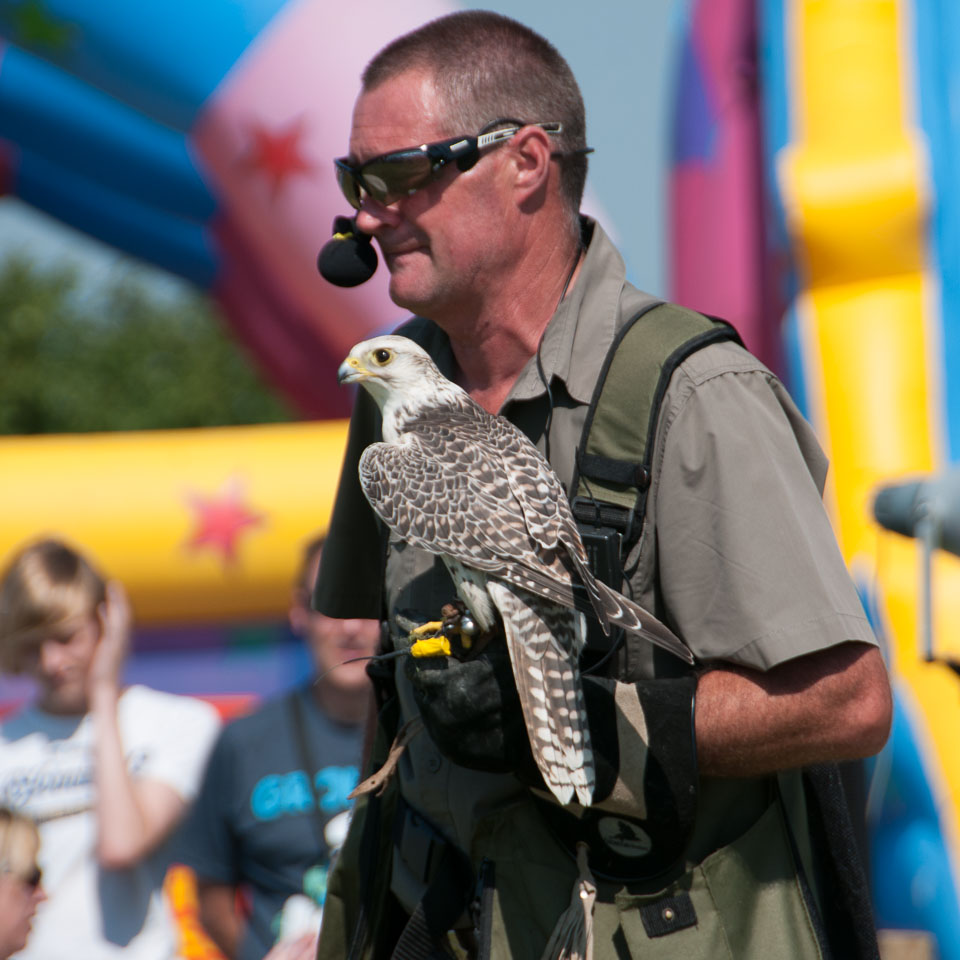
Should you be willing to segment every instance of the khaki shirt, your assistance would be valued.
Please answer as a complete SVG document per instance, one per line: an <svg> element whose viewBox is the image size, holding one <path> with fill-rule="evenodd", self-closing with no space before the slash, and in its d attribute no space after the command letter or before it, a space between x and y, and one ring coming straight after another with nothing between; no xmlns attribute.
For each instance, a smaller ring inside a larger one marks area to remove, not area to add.
<svg viewBox="0 0 960 960"><path fill-rule="evenodd" d="M725 341L698 350L675 371L662 405L643 534L626 565L633 597L668 623L685 640L701 663L721 661L764 670L790 659L850 640L876 643L838 549L821 500L827 464L815 436L776 377L740 346ZM413 619L432 620L456 593L440 559L391 540L387 551L383 603L378 526L358 487L357 460L365 445L379 438L379 412L364 393L360 393L314 602L318 610L335 617L393 616L401 611ZM549 432L549 458L569 491L576 449L595 384L617 330L653 299L627 284L623 260L599 225L584 221L586 252L579 279L546 328L541 347L542 368L551 386L553 406ZM476 860L484 853L477 848L476 823L518 802L525 790L513 777L468 770L446 761L424 732L412 741L398 768L404 798ZM769 805L769 781L702 779L698 817L687 860L693 864L746 831ZM545 451L548 401L534 358L518 377L501 411ZM430 322L417 319L400 330L422 343L448 375L454 367L446 336ZM630 677L655 676L662 662L645 644L628 646ZM395 865L394 891L409 910L419 897L418 886ZM416 711L402 667L395 672L404 720Z"/></svg>

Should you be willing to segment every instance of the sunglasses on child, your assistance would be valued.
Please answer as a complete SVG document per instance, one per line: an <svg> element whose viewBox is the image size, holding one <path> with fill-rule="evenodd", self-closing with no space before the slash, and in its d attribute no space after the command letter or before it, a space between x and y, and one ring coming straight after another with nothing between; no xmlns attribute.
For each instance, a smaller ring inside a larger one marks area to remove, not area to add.
<svg viewBox="0 0 960 960"><path fill-rule="evenodd" d="M508 126L475 136L460 136L438 142L392 151L373 158L360 165L355 165L346 157L334 160L338 184L344 196L353 208L360 209L363 198L368 195L381 204L388 205L415 192L437 177L446 165L454 162L460 171L469 170L479 160L481 151L511 138L524 126L538 126L551 135L559 135L563 128L561 122L543 122L527 124L514 120L502 119L489 123L487 127L506 123Z"/></svg>

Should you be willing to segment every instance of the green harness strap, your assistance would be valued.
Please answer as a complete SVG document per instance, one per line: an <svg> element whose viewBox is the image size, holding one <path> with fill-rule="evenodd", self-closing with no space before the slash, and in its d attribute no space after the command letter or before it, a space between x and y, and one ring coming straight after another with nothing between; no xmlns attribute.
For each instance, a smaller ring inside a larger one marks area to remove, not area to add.
<svg viewBox="0 0 960 960"><path fill-rule="evenodd" d="M621 562L641 534L656 431L662 401L674 371L687 357L708 344L729 340L743 344L732 325L671 303L654 302L625 323L609 349L590 404L577 452L572 491L572 507L582 530L612 530L619 534L618 554ZM597 574L606 580L601 557ZM620 582L606 581L618 589Z"/></svg>

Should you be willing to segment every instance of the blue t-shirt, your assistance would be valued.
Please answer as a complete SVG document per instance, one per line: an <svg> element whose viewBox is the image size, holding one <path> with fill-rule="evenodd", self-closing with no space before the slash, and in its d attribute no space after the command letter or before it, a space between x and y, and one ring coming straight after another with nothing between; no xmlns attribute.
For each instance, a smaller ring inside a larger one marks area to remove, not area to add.
<svg viewBox="0 0 960 960"><path fill-rule="evenodd" d="M323 714L307 687L273 701L224 728L212 752L200 793L179 836L180 860L194 869L199 879L239 886L248 898L251 912L238 960L261 960L277 939L281 910L289 896L302 893L321 906L325 897L330 856L345 835L350 803L346 797L357 783L362 745L362 726L341 726ZM303 722L307 751L301 750L291 699L295 697Z"/></svg>

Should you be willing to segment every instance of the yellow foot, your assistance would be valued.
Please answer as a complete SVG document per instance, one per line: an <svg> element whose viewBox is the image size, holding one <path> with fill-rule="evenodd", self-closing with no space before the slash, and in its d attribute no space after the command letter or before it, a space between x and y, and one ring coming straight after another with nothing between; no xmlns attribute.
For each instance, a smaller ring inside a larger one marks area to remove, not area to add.
<svg viewBox="0 0 960 960"><path fill-rule="evenodd" d="M413 640L419 640L427 638L432 638L443 634L443 621L431 621L415 627L409 631L409 637Z"/></svg>

